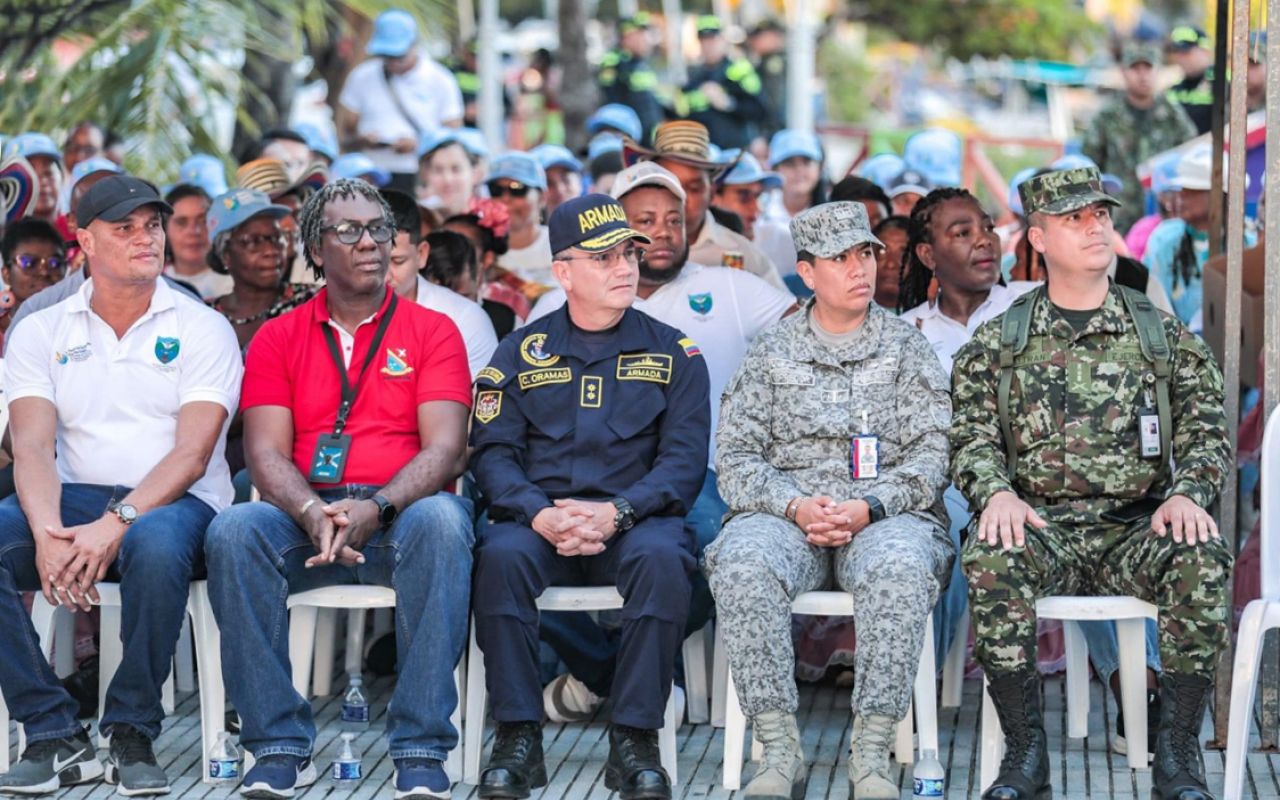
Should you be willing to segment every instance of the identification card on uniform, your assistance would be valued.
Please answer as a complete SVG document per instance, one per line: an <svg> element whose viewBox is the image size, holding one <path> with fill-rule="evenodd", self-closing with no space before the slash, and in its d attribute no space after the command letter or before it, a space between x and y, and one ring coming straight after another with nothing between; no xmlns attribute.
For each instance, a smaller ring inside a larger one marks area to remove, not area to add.
<svg viewBox="0 0 1280 800"><path fill-rule="evenodd" d="M326 433L318 437L312 461L312 466L308 478L309 482L319 484L340 484L344 472L352 440L350 434Z"/></svg>
<svg viewBox="0 0 1280 800"><path fill-rule="evenodd" d="M862 414L862 425L861 434L851 438L851 476L854 480L878 478L879 444L878 437L869 432L867 411Z"/></svg>
<svg viewBox="0 0 1280 800"><path fill-rule="evenodd" d="M1159 459L1161 455L1161 443L1159 411L1149 403L1139 409L1138 414L1140 433L1140 449L1141 457L1145 459Z"/></svg>

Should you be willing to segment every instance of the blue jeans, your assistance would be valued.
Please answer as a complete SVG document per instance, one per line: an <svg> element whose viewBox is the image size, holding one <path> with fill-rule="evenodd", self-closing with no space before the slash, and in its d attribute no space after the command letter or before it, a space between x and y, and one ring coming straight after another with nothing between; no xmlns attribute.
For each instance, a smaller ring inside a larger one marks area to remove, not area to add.
<svg viewBox="0 0 1280 800"><path fill-rule="evenodd" d="M215 511L189 493L171 504L148 511L128 527L115 562L108 571L107 580L120 583L122 660L108 688L100 727L107 736L117 724L128 724L153 739L159 735L164 717L160 690L169 673L186 613L189 583L204 572L203 537ZM83 730L77 719L78 703L69 696L41 652L39 640L21 598L21 592L41 590L32 533L15 494L0 501L0 686L12 717L24 725L29 742L69 736ZM127 487L78 484L63 484L60 509L63 526L85 525L102 517L110 504L128 495Z"/></svg>
<svg viewBox="0 0 1280 800"><path fill-rule="evenodd" d="M1111 677L1119 668L1118 642L1115 624L1109 621L1087 621L1078 623L1088 646L1090 659L1104 684L1109 684ZM1158 634L1156 620L1147 619L1145 627L1147 663L1148 667L1158 675L1161 671L1161 666L1158 648Z"/></svg>
<svg viewBox="0 0 1280 800"><path fill-rule="evenodd" d="M957 628L968 603L968 583L961 570L961 559L956 557L949 585L939 598L933 612L934 638L936 664L940 670L957 636L963 639L959 646L967 646L968 629L960 632ZM950 536L959 553L961 545L960 538L971 519L967 502L955 486L951 484L944 493L944 500L951 523Z"/></svg>
<svg viewBox="0 0 1280 800"><path fill-rule="evenodd" d="M306 569L303 563L315 553L315 546L287 513L264 501L233 506L222 512L208 529L209 597L222 634L222 656L227 693L242 718L241 743L258 758L271 754L310 755L316 733L311 704L294 690L290 671L287 599L290 594L328 586L365 584L390 587L396 591L395 630L399 676L386 714L390 757L443 759L458 743L458 734L449 719L458 701L453 674L466 642L474 539L471 502L443 492L420 500L405 508L390 529L376 533L362 550L366 563L351 567L336 564ZM377 487L348 487L319 492L323 501L373 496Z"/></svg>
<svg viewBox="0 0 1280 800"><path fill-rule="evenodd" d="M620 642L620 629L605 630L585 612L547 612L540 615L539 637L541 641L551 646L572 675L599 697L611 696L613 679ZM717 477L714 470L708 468L702 490L686 518L686 526L695 532L695 556L701 564L703 551L719 535L724 515L730 510L719 494L716 484ZM685 629L687 635L702 629L714 613L714 600L703 572L700 567L690 578L692 591L687 623Z"/></svg>

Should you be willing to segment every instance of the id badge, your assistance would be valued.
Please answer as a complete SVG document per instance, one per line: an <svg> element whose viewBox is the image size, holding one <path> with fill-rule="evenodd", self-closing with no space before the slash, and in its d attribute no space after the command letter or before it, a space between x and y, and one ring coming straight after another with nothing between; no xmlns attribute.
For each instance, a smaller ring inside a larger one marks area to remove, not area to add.
<svg viewBox="0 0 1280 800"><path fill-rule="evenodd" d="M1161 454L1161 445L1160 422L1157 409L1150 407L1141 407L1138 412L1140 435L1140 454L1143 459L1159 459Z"/></svg>
<svg viewBox="0 0 1280 800"><path fill-rule="evenodd" d="M350 435L328 433L319 436L312 460L312 466L308 479L310 483L327 484L336 484L341 482L351 445Z"/></svg>
<svg viewBox="0 0 1280 800"><path fill-rule="evenodd" d="M873 479L878 477L879 446L878 436L865 434L852 438L851 455L851 476L854 480L867 479Z"/></svg>

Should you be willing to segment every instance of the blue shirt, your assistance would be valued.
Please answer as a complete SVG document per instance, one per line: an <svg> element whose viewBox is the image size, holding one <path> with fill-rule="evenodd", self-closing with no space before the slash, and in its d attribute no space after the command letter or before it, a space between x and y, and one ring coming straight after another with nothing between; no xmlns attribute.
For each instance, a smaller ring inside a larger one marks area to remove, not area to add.
<svg viewBox="0 0 1280 800"><path fill-rule="evenodd" d="M1149 239L1143 261L1165 289L1177 317L1188 327L1201 310L1203 302L1202 272L1209 255L1209 242L1207 233L1189 227L1186 222L1178 218L1171 218L1163 221L1154 229ZM1188 283L1176 272L1175 259L1184 237L1189 230L1196 259L1196 268ZM1246 232L1245 247L1256 245L1256 235Z"/></svg>

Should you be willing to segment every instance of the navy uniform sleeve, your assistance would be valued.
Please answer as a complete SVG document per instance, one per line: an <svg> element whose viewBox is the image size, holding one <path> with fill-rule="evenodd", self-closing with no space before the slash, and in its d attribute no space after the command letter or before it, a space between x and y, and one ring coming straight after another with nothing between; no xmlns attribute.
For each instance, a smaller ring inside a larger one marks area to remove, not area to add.
<svg viewBox="0 0 1280 800"><path fill-rule="evenodd" d="M507 337L500 345L490 364L478 373L475 385L474 417L471 434L472 452L469 466L482 493L489 501L495 517L514 519L523 524L530 524L538 512L552 504L543 490L530 481L523 467L527 438L527 421L520 409L513 379L516 369L518 337Z"/></svg>
<svg viewBox="0 0 1280 800"><path fill-rule="evenodd" d="M659 426L658 451L652 469L642 478L620 494L633 506L639 519L659 513L683 516L691 509L704 483L707 468L710 432L709 375L705 362L692 339L680 338L678 342L671 341L668 350L672 355L673 375L667 390L667 407Z"/></svg>

